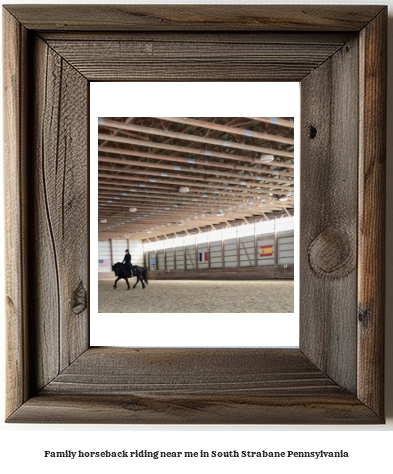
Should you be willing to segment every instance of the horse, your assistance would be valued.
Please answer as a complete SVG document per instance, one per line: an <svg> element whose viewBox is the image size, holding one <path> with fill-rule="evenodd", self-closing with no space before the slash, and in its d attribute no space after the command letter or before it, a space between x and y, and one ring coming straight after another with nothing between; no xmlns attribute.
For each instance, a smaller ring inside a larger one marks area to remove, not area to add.
<svg viewBox="0 0 393 474"><path fill-rule="evenodd" d="M147 270L144 268L136 265L132 266L133 275L131 275L129 268L124 264L117 262L112 266L112 270L113 270L117 278L114 284L113 288L116 289L117 287L117 282L121 279L125 279L127 286L127 290L130 290L130 286L127 278L131 278L132 276L136 276L137 280L133 288L134 289L140 280L143 289L145 289L144 281L148 285L147 274Z"/></svg>

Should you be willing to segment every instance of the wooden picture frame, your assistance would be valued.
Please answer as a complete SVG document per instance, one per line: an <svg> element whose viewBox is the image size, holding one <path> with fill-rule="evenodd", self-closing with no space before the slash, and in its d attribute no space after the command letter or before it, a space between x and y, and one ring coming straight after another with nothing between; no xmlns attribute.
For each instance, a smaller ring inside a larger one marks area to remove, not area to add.
<svg viewBox="0 0 393 474"><path fill-rule="evenodd" d="M384 422L383 380L384 288L384 200L387 7L379 6L292 6L218 6L10 5L3 8L5 99L4 103L6 199L7 421L18 423L199 423L207 424L250 423L375 424ZM90 347L88 331L89 245L89 81L300 81L302 108L301 128L300 349L131 349Z"/></svg>

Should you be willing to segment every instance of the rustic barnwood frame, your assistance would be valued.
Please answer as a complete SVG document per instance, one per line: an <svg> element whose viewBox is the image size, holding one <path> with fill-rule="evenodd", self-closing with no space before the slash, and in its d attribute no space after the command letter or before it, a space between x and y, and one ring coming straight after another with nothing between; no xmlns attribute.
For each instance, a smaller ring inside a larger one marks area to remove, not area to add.
<svg viewBox="0 0 393 474"><path fill-rule="evenodd" d="M5 139L7 274L7 418L8 422L65 423L383 423L383 267L386 59L386 6L157 6L65 6L11 6L4 7ZM265 81L275 80L300 81L302 98L301 149L301 305L300 349L130 349L89 347L88 290L89 286L88 133L89 82L94 80ZM29 272L17 272L22 255L28 254Z"/></svg>

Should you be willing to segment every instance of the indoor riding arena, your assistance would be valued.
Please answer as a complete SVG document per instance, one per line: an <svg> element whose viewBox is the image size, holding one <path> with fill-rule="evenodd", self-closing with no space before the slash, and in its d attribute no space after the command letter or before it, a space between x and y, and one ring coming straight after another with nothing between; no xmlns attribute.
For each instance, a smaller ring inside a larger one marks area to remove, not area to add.
<svg viewBox="0 0 393 474"><path fill-rule="evenodd" d="M98 261L98 307L100 313L294 313L294 120L290 117L185 118L181 117L107 117L99 119L98 148L98 226L99 230ZM111 268L117 263L123 264L118 266L117 275ZM129 278L130 262L133 276Z"/></svg>

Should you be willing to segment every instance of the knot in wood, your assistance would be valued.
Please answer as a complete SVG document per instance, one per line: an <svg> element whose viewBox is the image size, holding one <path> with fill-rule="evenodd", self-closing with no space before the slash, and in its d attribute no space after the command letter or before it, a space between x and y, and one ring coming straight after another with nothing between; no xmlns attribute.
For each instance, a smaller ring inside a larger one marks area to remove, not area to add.
<svg viewBox="0 0 393 474"><path fill-rule="evenodd" d="M85 288L82 282L79 282L78 286L74 292L73 313L77 315L81 313L86 309L87 305L87 293Z"/></svg>
<svg viewBox="0 0 393 474"><path fill-rule="evenodd" d="M317 130L314 126L310 125L309 129L310 135L310 139L312 139L316 138L317 134Z"/></svg>
<svg viewBox="0 0 393 474"><path fill-rule="evenodd" d="M359 322L363 324L363 326L367 326L368 321L370 317L370 311L367 309L369 308L359 307L358 314L358 318Z"/></svg>
<svg viewBox="0 0 393 474"><path fill-rule="evenodd" d="M312 241L308 248L309 265L316 275L323 278L334 279L342 278L351 272L355 266L355 255L351 241L345 232L335 229L325 229Z"/></svg>

